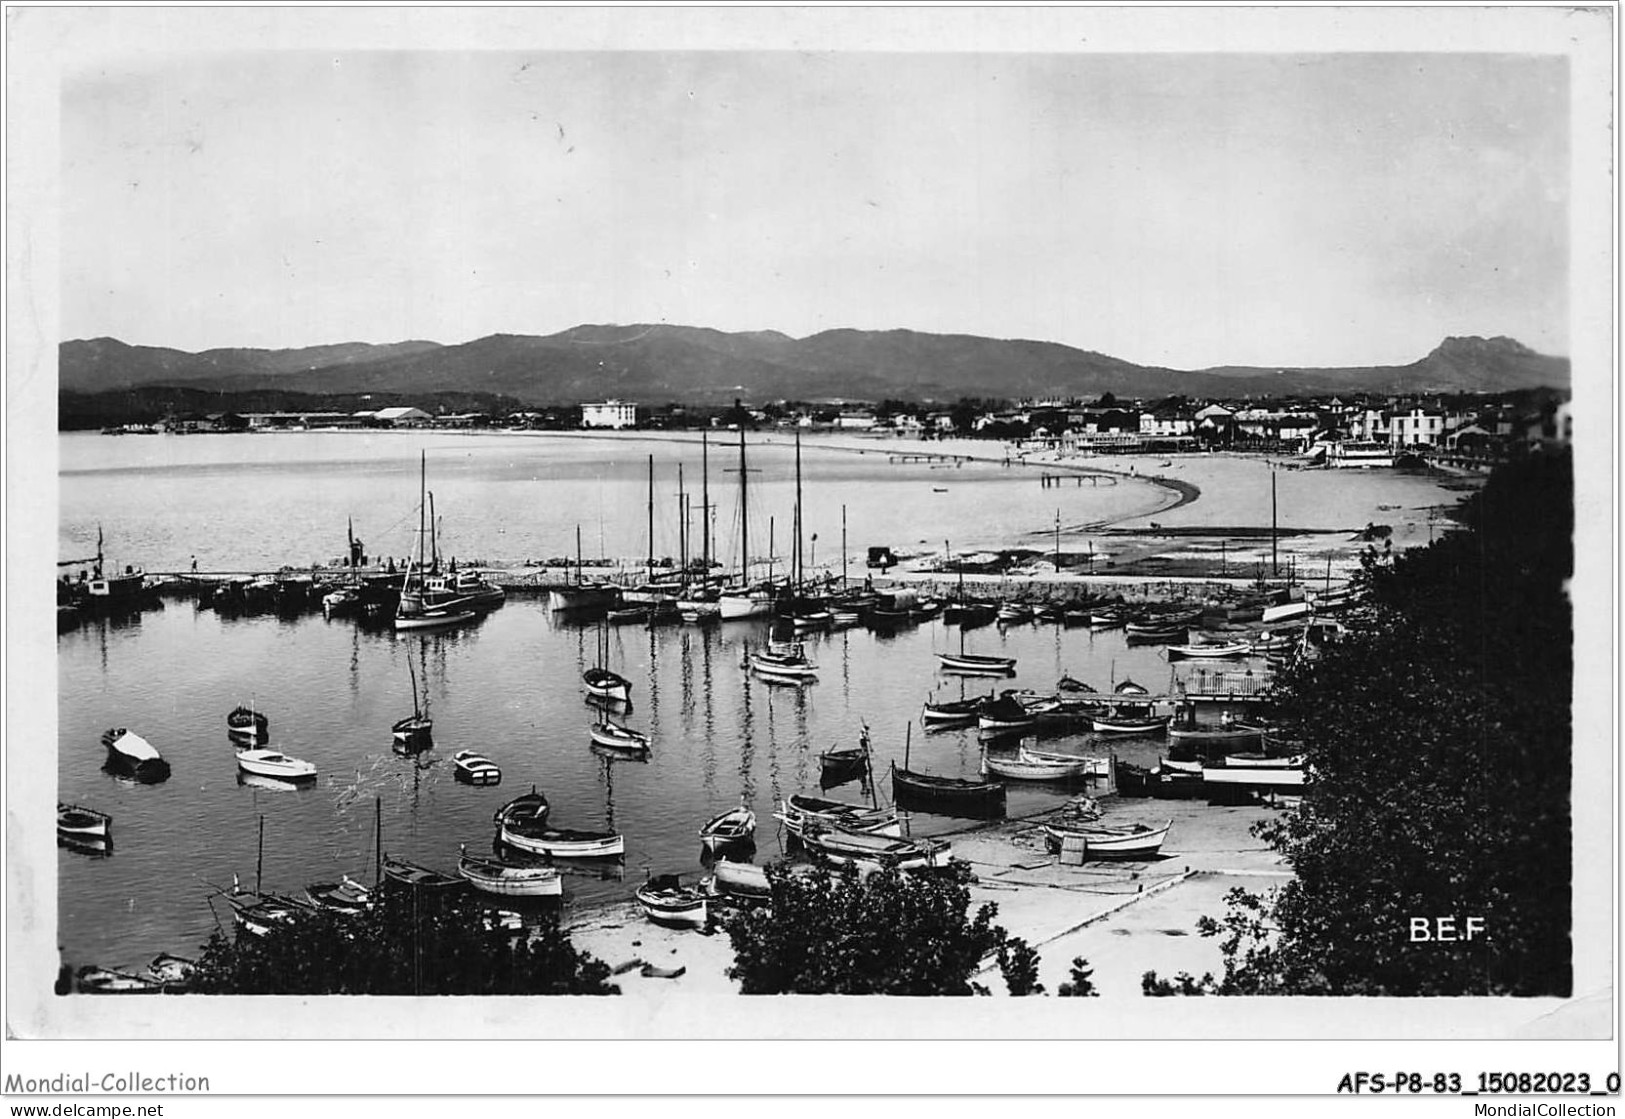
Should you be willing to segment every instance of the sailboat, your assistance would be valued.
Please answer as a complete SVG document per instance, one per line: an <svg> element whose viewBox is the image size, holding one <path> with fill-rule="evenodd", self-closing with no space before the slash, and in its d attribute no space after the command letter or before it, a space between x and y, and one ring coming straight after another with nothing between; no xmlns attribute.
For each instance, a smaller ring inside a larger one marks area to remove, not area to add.
<svg viewBox="0 0 1625 1119"><path fill-rule="evenodd" d="M1015 672L1016 658L965 653L964 648L964 628L961 624L959 636L959 652L935 654L943 671L962 674L979 675L1010 675Z"/></svg>
<svg viewBox="0 0 1625 1119"><path fill-rule="evenodd" d="M711 582L711 505L709 501L708 435L702 431L702 487L701 506L702 548L697 575L686 563L684 570L684 589L677 602L678 612L684 622L692 624L702 623L718 619L721 615L718 590Z"/></svg>
<svg viewBox="0 0 1625 1119"><path fill-rule="evenodd" d="M565 586L552 588L549 593L549 606L552 611L605 608L612 606L620 600L620 589L612 583L602 580L584 581L581 539L581 531L579 523L576 527L577 560L574 580Z"/></svg>
<svg viewBox="0 0 1625 1119"><path fill-rule="evenodd" d="M412 684L414 709L412 714L395 722L392 727L395 752L402 754L416 754L432 748L432 721L428 715L426 702L420 701L414 666L409 655L408 663Z"/></svg>
<svg viewBox="0 0 1625 1119"><path fill-rule="evenodd" d="M654 458L652 454L648 458L648 527L647 534L648 550L645 582L622 591L621 599L627 603L652 607L651 617L672 609L683 588L679 581L669 579L657 580L655 576L654 533Z"/></svg>
<svg viewBox="0 0 1625 1119"><path fill-rule="evenodd" d="M458 599L447 599L444 595L444 581L439 578L439 556L432 565L424 554L424 536L435 529L424 529L424 518L432 507L429 492L429 465L425 452L419 468L418 537L418 559L406 566L406 577L401 586L400 606L395 607L395 630L430 629L439 625L456 625L474 617L473 607ZM440 586L431 586L431 574Z"/></svg>
<svg viewBox="0 0 1625 1119"><path fill-rule="evenodd" d="M607 700L625 703L630 703L631 683L624 677L608 668L606 664L608 657L608 638L607 623L601 622L598 628L598 643L596 664L583 672L583 681L589 695Z"/></svg>
<svg viewBox="0 0 1625 1119"><path fill-rule="evenodd" d="M802 557L803 513L800 433L798 428L795 434L795 477L794 538L791 575L787 592L782 601L781 613L788 616L795 633L828 627L833 621L832 612L821 599L809 594L810 584Z"/></svg>
<svg viewBox="0 0 1625 1119"><path fill-rule="evenodd" d="M739 582L737 586L722 593L718 600L719 613L723 619L733 619L766 616L771 613L775 597L771 582L752 585L750 578L746 451L744 429L741 425L739 448L739 504L741 533Z"/></svg>

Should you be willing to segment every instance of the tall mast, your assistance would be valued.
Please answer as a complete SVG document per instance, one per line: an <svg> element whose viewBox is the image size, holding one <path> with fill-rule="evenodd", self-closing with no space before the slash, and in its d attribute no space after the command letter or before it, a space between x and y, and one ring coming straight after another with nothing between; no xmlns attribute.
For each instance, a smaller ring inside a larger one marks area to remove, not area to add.
<svg viewBox="0 0 1625 1119"><path fill-rule="evenodd" d="M579 522L576 527L577 560L576 579L576 586L580 585L583 577L582 564L582 554L581 531Z"/></svg>
<svg viewBox="0 0 1625 1119"><path fill-rule="evenodd" d="M795 470L796 486L793 522L794 534L794 543L792 555L792 570L791 581L793 594L799 593L803 577L802 554L802 495L800 430L798 426L795 435Z"/></svg>
<svg viewBox="0 0 1625 1119"><path fill-rule="evenodd" d="M647 503L648 525L648 582L653 583L654 579L653 533L654 529L654 468L653 457L651 453L648 457L648 494Z"/></svg>
<svg viewBox="0 0 1625 1119"><path fill-rule="evenodd" d="M431 490L427 495L429 506L429 524L430 550L429 554L431 570L437 573L439 569L438 556L438 549L436 531L436 519L433 494Z"/></svg>
<svg viewBox="0 0 1625 1119"><path fill-rule="evenodd" d="M741 561L740 576L742 585L749 587L748 556L748 512L746 454L744 428L741 422L739 449L740 464L739 469L739 497L741 532Z"/></svg>
<svg viewBox="0 0 1625 1119"><path fill-rule="evenodd" d="M841 586L844 591L847 584L847 535L846 506L843 502L842 509L842 577Z"/></svg>
<svg viewBox="0 0 1625 1119"><path fill-rule="evenodd" d="M708 492L708 432L702 430L702 558L705 580L709 581L710 575L711 542L710 537L710 506Z"/></svg>
<svg viewBox="0 0 1625 1119"><path fill-rule="evenodd" d="M678 492L677 496L679 537L679 569L682 578L686 583L687 577L687 513L686 496L684 491L683 470L681 462L678 463Z"/></svg>
<svg viewBox="0 0 1625 1119"><path fill-rule="evenodd" d="M1272 575L1279 575L1277 545L1277 533L1278 529L1276 487L1276 475L1273 465L1271 469L1272 529L1271 543L1272 547Z"/></svg>

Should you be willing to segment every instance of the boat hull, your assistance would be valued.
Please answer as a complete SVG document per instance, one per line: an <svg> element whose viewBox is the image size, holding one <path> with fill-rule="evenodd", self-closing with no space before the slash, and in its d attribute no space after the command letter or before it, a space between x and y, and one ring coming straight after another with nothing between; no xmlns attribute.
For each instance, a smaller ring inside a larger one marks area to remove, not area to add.
<svg viewBox="0 0 1625 1119"><path fill-rule="evenodd" d="M599 833L583 833L549 829L531 830L514 828L505 824L500 827L500 841L519 851L562 858L587 858L624 856L624 836L619 834Z"/></svg>
<svg viewBox="0 0 1625 1119"><path fill-rule="evenodd" d="M987 657L961 654L938 653L936 656L943 671L964 675L977 675L1006 676L1014 674L1016 663L1014 658Z"/></svg>
<svg viewBox="0 0 1625 1119"><path fill-rule="evenodd" d="M459 866L459 875L478 891L496 896L513 897L562 897L562 876L556 868L531 868L492 863L484 860L463 859Z"/></svg>
<svg viewBox="0 0 1625 1119"><path fill-rule="evenodd" d="M398 614L393 624L396 630L418 630L454 626L468 621L475 617L475 612L471 610L451 611L432 610L417 614Z"/></svg>
<svg viewBox="0 0 1625 1119"><path fill-rule="evenodd" d="M1150 858L1158 854L1171 826L1171 821L1159 828L1119 829L1070 828L1045 824L1044 829L1052 851L1064 849L1066 839L1082 838L1085 845L1084 854L1087 859L1123 859Z"/></svg>

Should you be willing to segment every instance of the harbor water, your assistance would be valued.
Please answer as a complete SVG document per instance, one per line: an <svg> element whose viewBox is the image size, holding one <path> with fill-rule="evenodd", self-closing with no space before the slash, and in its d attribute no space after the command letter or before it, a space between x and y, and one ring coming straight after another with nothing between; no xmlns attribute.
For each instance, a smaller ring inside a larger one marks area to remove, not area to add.
<svg viewBox="0 0 1625 1119"><path fill-rule="evenodd" d="M864 724L872 730L878 799L890 801L889 762L945 776L975 777L982 761L975 730L922 731L921 702L1012 687L1051 691L1064 673L1104 690L1127 676L1160 693L1171 676L1160 647L1130 647L1121 633L1049 625L989 626L964 634L965 651L1018 658L1017 676L999 681L942 676L933 653L959 650L961 631L936 620L889 635L856 628L807 638L818 681L797 687L763 682L742 666L749 650L767 638L762 622L609 628L607 665L634 682L628 723L653 741L647 761L615 760L593 752L580 674L598 660L599 629L549 612L545 598L515 595L492 614L446 632L406 633L318 614L230 616L181 598L130 619L94 619L58 636L58 798L113 815L111 858L58 849L58 942L70 962L137 967L162 950L189 956L229 914L215 896L233 883L289 894L343 876L372 881L376 810L386 853L452 873L460 848L490 850L494 809L534 785L548 796L558 826L624 832L623 861L574 867L564 880L567 908L629 896L646 874L702 871L701 824L741 802L757 813L756 860L781 853L773 811L785 795L819 791L819 751L856 744ZM305 436L62 437L60 546L65 557L88 555L102 525L110 563L179 570L195 555L202 570L269 570L342 553L349 520L374 554L408 555L417 529L418 450L426 448L441 554L509 561L573 555L578 523L589 555L638 556L647 548L647 455L656 459L656 555L676 555L676 461L698 517L698 440L313 433ZM1143 482L1043 489L1020 467L888 464L884 456L803 449L804 548L821 563L838 559L843 505L856 578L865 545L984 547L1040 534L1057 517L1076 524L1152 510L1167 494ZM766 556L767 517L775 519L778 563L789 557L795 452L784 443L749 451L752 556ZM270 717L270 745L316 764L318 780L293 790L240 777L224 717L242 703ZM174 769L161 785L128 785L103 771L102 732L126 726L154 743ZM720 556L736 550L737 449L713 443L709 462ZM412 711L413 673L434 720L435 749L412 760L392 753L391 723ZM1074 735L1045 746L1154 764L1165 742ZM455 782L450 757L459 748L483 752L503 769L502 785L475 789ZM1009 815L1035 814L1082 790L1011 784ZM913 814L911 833L928 836L964 825L953 818ZM861 799L856 783L829 795Z"/></svg>

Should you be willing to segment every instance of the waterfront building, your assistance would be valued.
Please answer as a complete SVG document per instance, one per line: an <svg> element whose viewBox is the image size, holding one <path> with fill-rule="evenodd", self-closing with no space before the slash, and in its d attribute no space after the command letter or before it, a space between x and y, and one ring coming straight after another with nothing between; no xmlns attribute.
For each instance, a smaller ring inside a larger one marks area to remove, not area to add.
<svg viewBox="0 0 1625 1119"><path fill-rule="evenodd" d="M374 420L383 426L402 427L420 426L429 422L432 418L428 412L414 407L388 407L377 410L374 414Z"/></svg>
<svg viewBox="0 0 1625 1119"><path fill-rule="evenodd" d="M870 430L876 425L876 417L872 412L862 411L843 411L837 416L836 427L844 429Z"/></svg>
<svg viewBox="0 0 1625 1119"><path fill-rule="evenodd" d="M598 403L583 403L582 408L582 427L593 428L623 429L637 426L636 404L617 400L609 400Z"/></svg>

